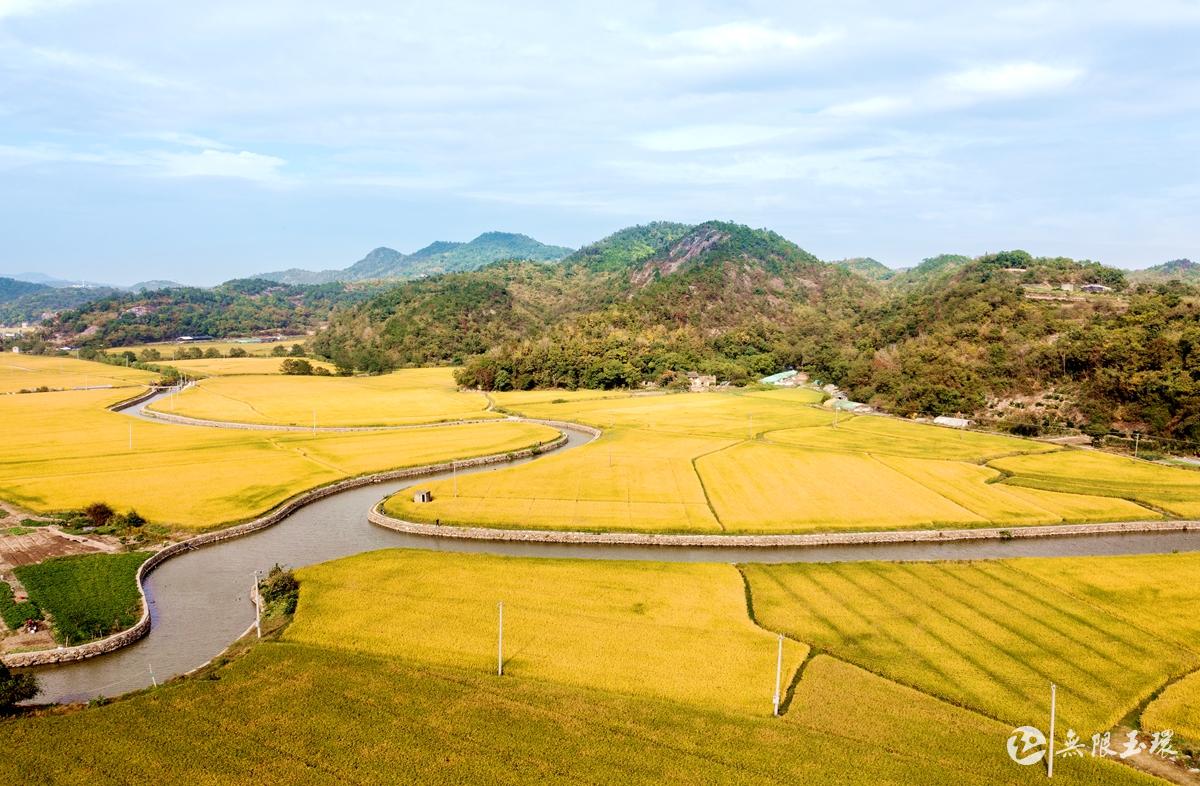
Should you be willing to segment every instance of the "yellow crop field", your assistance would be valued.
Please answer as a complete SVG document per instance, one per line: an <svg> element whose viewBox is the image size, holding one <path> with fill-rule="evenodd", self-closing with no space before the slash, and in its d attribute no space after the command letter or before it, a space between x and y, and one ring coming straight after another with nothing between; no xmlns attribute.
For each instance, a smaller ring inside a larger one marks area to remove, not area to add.
<svg viewBox="0 0 1200 786"><path fill-rule="evenodd" d="M706 503L704 490L692 466L693 457L730 445L730 441L628 430L618 430L592 443L560 455L552 455L527 464L492 472L422 484L433 492L432 503L414 503L409 494L401 493L389 498L385 509L392 515L411 520L452 524L473 523L506 528L564 528L582 530L681 531L720 532L720 527Z"/></svg>
<svg viewBox="0 0 1200 786"><path fill-rule="evenodd" d="M433 484L434 503L417 505L405 494L388 501L387 511L408 520L513 528L669 532L769 533L1032 525L1154 519L1161 515L1113 488L1101 495L1072 462L1081 453L1026 439L959 431L876 416L841 417L835 429L831 412L810 405L817 397L813 391L799 389L726 393L680 394L599 398L594 391L548 391L495 394L497 404L527 416L587 423L605 429L599 441L574 451L483 477L458 480L457 494L446 481ZM1061 460L1062 466L1079 474L1078 487L1052 482L1028 488L1021 473L1006 479L1007 463L1026 458ZM980 462L1023 452L1036 455L999 459L990 466ZM1200 479L1200 474L1175 469L1177 476Z"/></svg>
<svg viewBox="0 0 1200 786"><path fill-rule="evenodd" d="M217 786L347 783L363 786L391 786L399 780L441 784L559 782L653 786L672 783L841 784L848 786L974 786L1045 784L1044 769L1014 766L1002 749L1009 727L963 709L944 704L820 655L806 669L791 710L783 719L756 717L530 678L422 663L395 657L380 658L286 642L263 642L212 674L220 679L190 678L126 699L69 713L0 720L0 783L96 784L99 773L121 773L125 778ZM1069 785L1153 786L1161 782L1113 762L1087 758L1060 761L1053 782Z"/></svg>
<svg viewBox="0 0 1200 786"><path fill-rule="evenodd" d="M42 356L7 353L0 355L0 393L14 393L22 389L29 390L44 386L56 390L67 390L80 388L110 386L116 387L142 385L155 381L160 375L145 371L68 357Z"/></svg>
<svg viewBox="0 0 1200 786"><path fill-rule="evenodd" d="M728 565L539 559L387 549L300 570L302 613L285 634L290 641L387 658L400 657L443 666L456 665L483 672L497 668L497 603L504 602L505 671L513 676L656 698L747 715L771 715L777 655L776 637L754 625L747 616L743 582L736 569ZM790 678L808 650L794 641L785 641L784 670ZM370 614L354 612L369 605Z"/></svg>
<svg viewBox="0 0 1200 786"><path fill-rule="evenodd" d="M1143 728L1157 730L1169 729L1174 731L1177 738L1181 738L1193 746L1200 741L1200 672L1195 672L1171 685L1149 704L1143 712L1141 718Z"/></svg>
<svg viewBox="0 0 1200 786"><path fill-rule="evenodd" d="M1007 483L1045 490L1118 497L1147 503L1184 517L1200 517L1200 471L1165 466L1095 451L1072 450L1037 456L1018 456L991 461L990 465L1013 475Z"/></svg>
<svg viewBox="0 0 1200 786"><path fill-rule="evenodd" d="M1049 682L1058 683L1059 722L1086 738L1111 726L1170 679L1200 667L1200 655L1193 646L1199 625L1193 612L1200 599L1200 554L1158 556L1020 560L967 563L871 563L744 566L759 624L788 634L845 661L1017 725L1044 720ZM1159 621L1146 621L1161 610Z"/></svg>
<svg viewBox="0 0 1200 786"><path fill-rule="evenodd" d="M127 389L0 396L0 421L5 424L5 459L0 464L0 497L39 511L75 508L100 500L121 509L134 508L152 521L190 528L206 528L254 516L305 489L352 475L471 456L507 452L554 439L557 432L543 426L502 421L384 432L325 433L253 431L189 427L139 420L103 408L130 395Z"/></svg>
<svg viewBox="0 0 1200 786"><path fill-rule="evenodd" d="M194 377L238 375L277 375L281 373L280 368L283 358L254 356L241 358L210 358L187 360L164 360L157 363L177 368L186 375ZM306 359L311 365L333 371L333 365L326 362L312 359Z"/></svg>
<svg viewBox="0 0 1200 786"><path fill-rule="evenodd" d="M895 418L875 416L841 416L837 429L813 428L787 429L769 432L764 437L772 442L821 450L864 452L875 454L964 461L981 461L988 458L1020 453L1038 453L1056 450L1054 446L1032 440L919 424Z"/></svg>
<svg viewBox="0 0 1200 786"><path fill-rule="evenodd" d="M1019 783L1025 778L1045 778L1044 770L1036 767L1016 767L1004 752L1003 742L1011 732L1011 726L964 710L913 689L895 683L827 655L818 655L807 665L785 720L814 735L836 735L846 738L846 749L880 750L888 752L870 763L870 771L861 775L873 782L908 783L913 776L909 768L919 767L925 770L921 777L935 784L959 784L979 778L983 783ZM1120 781L1126 768L1091 757L1060 761L1055 768L1055 778L1077 779L1083 782L1107 783Z"/></svg>
<svg viewBox="0 0 1200 786"><path fill-rule="evenodd" d="M499 414L487 411L488 401L481 393L458 391L449 368L426 368L403 370L380 376L348 377L269 376L236 376L205 379L176 396L154 403L152 409L209 420L279 425L311 426L315 417L319 426L406 425L465 419L500 418ZM244 359L217 361L232 364L261 361Z"/></svg>
<svg viewBox="0 0 1200 786"><path fill-rule="evenodd" d="M573 420L602 428L636 428L659 432L723 438L747 439L751 434L792 427L827 424L832 422L833 413L807 405L802 401L738 393L680 394L626 397L613 399L594 399L581 397L561 403L543 403L520 405L505 401L502 394L495 397L502 406L532 417Z"/></svg>
<svg viewBox="0 0 1200 786"><path fill-rule="evenodd" d="M146 349L155 349L161 354L163 361L173 359L175 351L194 348L203 351L214 349L222 355L226 355L235 348L243 350L250 356L269 356L277 346L290 351L294 345L304 346L309 336L297 336L276 340L248 343L231 340L218 340L202 342L160 342L115 348L114 352L132 351L138 353Z"/></svg>

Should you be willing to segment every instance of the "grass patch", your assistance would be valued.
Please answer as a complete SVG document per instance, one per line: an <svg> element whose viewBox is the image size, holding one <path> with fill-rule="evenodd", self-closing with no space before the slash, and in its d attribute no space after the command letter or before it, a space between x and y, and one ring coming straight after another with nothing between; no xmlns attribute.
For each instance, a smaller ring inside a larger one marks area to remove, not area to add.
<svg viewBox="0 0 1200 786"><path fill-rule="evenodd" d="M30 601L17 602L11 586L6 582L0 580L0 618L10 630L16 630L29 621L42 619L42 613L34 603Z"/></svg>
<svg viewBox="0 0 1200 786"><path fill-rule="evenodd" d="M117 554L93 554L55 558L37 564L17 567L13 571L29 593L30 600L51 616L55 639L61 643L77 644L105 636L133 625L141 615L141 602L135 579L138 568L150 555L147 551Z"/></svg>

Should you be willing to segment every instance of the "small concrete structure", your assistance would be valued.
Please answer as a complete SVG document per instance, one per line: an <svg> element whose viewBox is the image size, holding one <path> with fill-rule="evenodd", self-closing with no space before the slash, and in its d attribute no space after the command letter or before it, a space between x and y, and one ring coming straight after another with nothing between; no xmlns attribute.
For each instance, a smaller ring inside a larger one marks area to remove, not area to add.
<svg viewBox="0 0 1200 786"><path fill-rule="evenodd" d="M944 426L963 429L968 427L972 421L964 418L944 416L938 416L933 419L933 424Z"/></svg>
<svg viewBox="0 0 1200 786"><path fill-rule="evenodd" d="M710 389L718 384L715 375L702 375L696 372L689 372L687 376L689 380L689 388L691 392L702 392Z"/></svg>
<svg viewBox="0 0 1200 786"><path fill-rule="evenodd" d="M423 489L415 492L413 499L414 502L419 503L431 503L433 498L430 490Z"/></svg>
<svg viewBox="0 0 1200 786"><path fill-rule="evenodd" d="M1080 287L1080 290L1087 293L1107 293L1112 291L1112 288L1104 285L1091 283L1093 284L1085 284Z"/></svg>

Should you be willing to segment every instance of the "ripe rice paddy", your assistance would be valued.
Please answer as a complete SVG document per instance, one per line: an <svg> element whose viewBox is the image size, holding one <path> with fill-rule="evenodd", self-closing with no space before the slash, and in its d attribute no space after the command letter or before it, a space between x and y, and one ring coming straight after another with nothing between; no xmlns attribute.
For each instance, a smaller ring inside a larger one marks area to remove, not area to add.
<svg viewBox="0 0 1200 786"><path fill-rule="evenodd" d="M1046 772L1009 761L1004 743L1016 721L1045 727L1045 682L1060 675L1060 723L1102 722L1100 709L1080 708L1083 695L1101 702L1126 700L1178 653L1145 631L1130 633L1112 617L1132 610L1117 603L1063 610L1038 625L1044 601L1096 599L1106 585L1079 584L1079 578L1110 573L1133 580L1140 599L1179 566L1190 576L1198 560L1181 565L1177 557L1013 561L1000 564L985 587L977 621L960 608L979 581L981 566L965 563L907 566L854 565L835 587L825 573L794 597L799 572L832 570L824 564L747 569L748 592L734 566L519 559L388 550L304 569L297 617L280 641L263 641L217 670L102 706L65 714L0 721L0 782L85 784L106 772L208 784L261 783L525 782L546 779L607 783L760 783L943 784L1042 783ZM794 680L780 718L770 718L775 638L766 617L812 637L787 642L785 686L810 642L821 648ZM1152 784L1157 781L1112 761L1084 757L1059 760L1054 777L1064 783ZM1035 591L1034 615L1006 582L1013 573L1059 577L1052 593ZM929 591L915 598L891 585L902 576L881 570L928 568ZM505 599L507 672L495 676L495 601ZM927 667L909 687L873 672L899 669L888 651ZM1194 607L1195 582L1172 590L1168 618ZM1016 681L1000 683L986 668L958 669L964 657ZM1027 673L1032 680L1026 700L1017 694ZM948 702L929 694L946 685ZM1010 663L1028 659L1025 673Z"/></svg>
<svg viewBox="0 0 1200 786"><path fill-rule="evenodd" d="M388 469L516 450L556 438L554 430L534 424L495 422L386 432L326 433L251 431L191 427L145 421L107 411L105 407L131 395L129 389L0 396L0 421L6 425L4 461L0 461L0 497L40 512L78 508L102 500L118 509L135 508L151 521L191 529L209 528L254 516L303 490L351 476Z"/></svg>
<svg viewBox="0 0 1200 786"><path fill-rule="evenodd" d="M511 674L567 685L589 686L624 694L642 695L751 715L770 715L777 651L776 637L754 625L747 616L745 589L737 570L729 565L530 559L389 549L299 570L304 612L285 634L290 641L382 657L403 657L438 665L459 665L483 672L496 668L497 602L505 602L505 671ZM784 672L794 674L808 649L789 640L784 651ZM368 618L351 611L366 604L374 610Z"/></svg>
<svg viewBox="0 0 1200 786"><path fill-rule="evenodd" d="M403 369L390 374L368 377L230 376L203 380L178 395L154 404L151 409L209 420L278 425L311 426L315 417L319 426L405 425L464 419L500 418L499 414L487 410L488 402L483 394L458 391L449 368ZM255 359L234 359L221 362L231 364L260 361ZM181 369L187 363L175 363Z"/></svg>
<svg viewBox="0 0 1200 786"><path fill-rule="evenodd" d="M1036 559L970 563L863 563L744 566L758 622L769 629L780 630L833 656L916 688L1016 725L1044 720L1050 681L1058 684L1059 721L1085 737L1108 729L1170 679L1200 668L1200 650L1195 645L1200 625L1193 612L1200 597L1200 554L1072 559Z"/></svg>
<svg viewBox="0 0 1200 786"><path fill-rule="evenodd" d="M583 422L606 430L601 439L570 453L490 474L431 484L434 502L417 504L403 494L388 500L388 513L411 520L508 528L713 533L770 533L1030 525L1156 519L1160 507L1179 513L1200 509L1200 474L1005 436L961 431L875 416L839 416L813 405L814 391L800 390L605 397L583 390L548 399L548 391L493 394L499 406L532 417ZM1093 462L1112 461L1136 464L1141 475L1118 485L1104 485L1115 473L1088 478ZM1168 498L1181 502L1172 508L1160 502Z"/></svg>
<svg viewBox="0 0 1200 786"><path fill-rule="evenodd" d="M5 353L0 356L0 394L46 387L52 390L67 390L91 387L122 387L148 384L158 379L159 375L147 371L66 357L32 355Z"/></svg>
<svg viewBox="0 0 1200 786"><path fill-rule="evenodd" d="M187 360L163 360L156 363L176 368L189 377L248 375L281 375L281 362L287 358L254 356L241 358L207 358ZM307 358L305 360L315 367L321 367L332 372L334 368L331 363Z"/></svg>

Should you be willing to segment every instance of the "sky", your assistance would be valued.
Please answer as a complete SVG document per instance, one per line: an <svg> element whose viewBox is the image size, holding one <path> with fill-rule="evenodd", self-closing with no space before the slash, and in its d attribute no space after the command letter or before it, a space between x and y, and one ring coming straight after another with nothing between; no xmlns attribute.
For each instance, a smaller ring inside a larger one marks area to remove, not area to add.
<svg viewBox="0 0 1200 786"><path fill-rule="evenodd" d="M1200 2L1185 0L1046 2L625 2L393 2L0 0L0 270L120 283L163 278L201 285L281 267L342 268L380 244L410 252L434 240L467 240L487 230L522 232L548 243L576 247L637 222L724 219L775 230L825 260L868 255L897 268L939 253L979 254L1012 247L1136 268L1200 253Z"/></svg>

